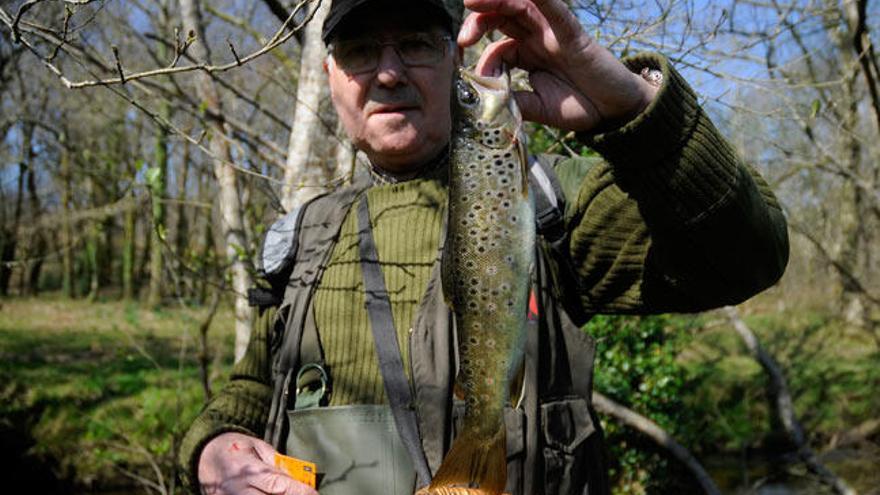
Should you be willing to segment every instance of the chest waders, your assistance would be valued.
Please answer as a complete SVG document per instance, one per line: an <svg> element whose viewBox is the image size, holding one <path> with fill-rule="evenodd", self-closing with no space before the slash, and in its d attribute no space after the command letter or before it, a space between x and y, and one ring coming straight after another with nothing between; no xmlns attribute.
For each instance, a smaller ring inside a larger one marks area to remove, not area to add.
<svg viewBox="0 0 880 495"><path fill-rule="evenodd" d="M370 184L358 183L318 198L274 224L269 234L293 240L282 256L291 263L280 272L283 284L272 283L275 290L283 289L278 315L270 338L274 393L264 439L278 450L318 464L318 489L322 495L409 495L429 481L451 443L463 412L463 403L451 397L458 362L453 318L443 299L438 256L412 328L408 332L411 382L406 379L387 295L372 236L365 190ZM530 323L526 344L521 397L516 406L505 408L508 468L507 492L512 495L539 494L605 494L609 491L601 430L590 406L594 343L569 316L564 303L576 288L571 272L557 254L565 242L559 195L548 199L547 187L553 185L552 158L540 157L532 166L532 188L546 191L536 195L539 246L533 286L538 312ZM313 296L350 208L358 208L359 245L368 314L389 405L322 406L333 378L326 375L321 345L311 306ZM581 324L588 316L571 312Z"/></svg>

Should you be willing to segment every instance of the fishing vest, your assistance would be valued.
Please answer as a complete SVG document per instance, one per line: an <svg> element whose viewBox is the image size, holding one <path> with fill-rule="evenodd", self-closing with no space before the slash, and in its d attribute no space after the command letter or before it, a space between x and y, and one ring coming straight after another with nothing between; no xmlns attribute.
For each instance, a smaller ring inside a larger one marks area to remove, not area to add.
<svg viewBox="0 0 880 495"><path fill-rule="evenodd" d="M515 404L505 408L508 472L507 493L513 495L536 494L610 494L601 428L592 408L591 399L595 342L579 328L590 316L578 312L575 305L567 302L578 293L576 281L561 252L568 240L563 221L564 198L552 168L560 157L545 155L531 160L529 179L535 201L538 238L521 391ZM272 362L273 397L264 438L282 453L291 434L288 416L291 411L306 410L313 416L321 414L321 400L329 380L322 367L323 355L311 304L345 218L352 208L358 208L361 219L370 217L361 200L370 184L367 179L318 197L285 215L268 230L263 250L263 270L272 289L250 291L252 305L279 307L270 338ZM439 262L436 263L409 336L410 382L396 390L388 387L398 340L382 338L376 328L378 311L371 310L370 279L365 275L368 309L388 398L403 445L394 446L410 455L421 486L436 472L455 435L465 407L451 392L458 367L454 319L443 297Z"/></svg>

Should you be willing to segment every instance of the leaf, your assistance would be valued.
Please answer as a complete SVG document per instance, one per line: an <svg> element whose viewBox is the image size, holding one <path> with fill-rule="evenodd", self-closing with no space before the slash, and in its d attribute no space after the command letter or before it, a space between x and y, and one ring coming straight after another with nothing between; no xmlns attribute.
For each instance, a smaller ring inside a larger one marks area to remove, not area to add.
<svg viewBox="0 0 880 495"><path fill-rule="evenodd" d="M145 179L147 183L151 190L156 191L161 189L162 170L158 167L151 167L146 170L145 175Z"/></svg>
<svg viewBox="0 0 880 495"><path fill-rule="evenodd" d="M821 102L817 99L812 102L811 107L811 111L810 118L812 119L816 118L816 117L821 109Z"/></svg>
<svg viewBox="0 0 880 495"><path fill-rule="evenodd" d="M238 260L239 259L246 259L247 257L247 253L244 247L234 243L233 243L229 245L235 252Z"/></svg>

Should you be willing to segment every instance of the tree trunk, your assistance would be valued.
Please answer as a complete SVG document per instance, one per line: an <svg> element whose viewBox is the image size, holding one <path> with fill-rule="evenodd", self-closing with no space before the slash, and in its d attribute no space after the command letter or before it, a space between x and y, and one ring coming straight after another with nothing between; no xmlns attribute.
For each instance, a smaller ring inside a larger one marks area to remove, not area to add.
<svg viewBox="0 0 880 495"><path fill-rule="evenodd" d="M189 246L189 225L186 213L187 189L187 183L189 179L190 143L184 139L181 160L177 175L177 192L176 196L178 201L176 215L175 238L175 248L178 260L186 260ZM179 266L181 261L178 261L177 273L183 273Z"/></svg>
<svg viewBox="0 0 880 495"><path fill-rule="evenodd" d="M62 230L63 234L62 259L62 291L65 297L70 298L75 297L74 278L74 246L73 231L71 221L71 187L70 152L66 145L66 134L60 135L61 152L60 163L62 184L60 205L63 219Z"/></svg>
<svg viewBox="0 0 880 495"><path fill-rule="evenodd" d="M835 257L849 273L863 273L863 248L866 235L864 224L865 201L863 191L850 179L846 179L843 189L838 214L840 229L840 237L835 250ZM850 177L858 178L862 176L862 163L863 151L858 132L860 120L860 100L857 82L859 71L848 71L841 84L843 96L841 107L841 124L842 128L838 134L841 139L840 147L843 152L844 164ZM864 328L870 325L870 304L864 296L864 291L854 285L849 277L843 276L839 278L840 296L840 308L846 321L855 326ZM859 67L855 54L854 35L851 29L832 30L829 33L840 54L842 67ZM828 0L828 7L835 10L838 6L837 2ZM844 4L843 13L845 17L847 8Z"/></svg>
<svg viewBox="0 0 880 495"><path fill-rule="evenodd" d="M31 296L36 296L39 291L39 284L41 271L47 248L45 235L41 230L37 229L33 234L32 243L29 250L28 271L26 281L25 292ZM42 207L37 193L36 180L36 174L32 163L29 159L27 186L28 191L31 223L35 224L39 221L42 214Z"/></svg>
<svg viewBox="0 0 880 495"><path fill-rule="evenodd" d="M154 174L151 178L149 185L151 193L152 218L150 262L150 278L147 302L148 307L156 308L162 303L163 259L163 249L165 230L165 207L163 201L166 197L168 164L168 131L160 126L157 131L154 153L154 162L153 166ZM163 119L168 119L169 115L168 103L162 102L159 112ZM164 58L160 53L160 60Z"/></svg>
<svg viewBox="0 0 880 495"><path fill-rule="evenodd" d="M19 235L23 206L25 177L27 172L26 154L22 153L19 164L15 202L13 210L13 217L12 224L8 230L9 232L4 248L3 265L2 282L4 290L4 294L8 292L10 282L12 278L13 268L16 258L16 252L19 247L20 242ZM30 136L28 131L24 128L23 133L23 144L30 148Z"/></svg>
<svg viewBox="0 0 880 495"><path fill-rule="evenodd" d="M0 234L0 296L8 297L9 287L9 283L11 279L12 271L11 264L14 260L15 250L15 233L13 229L3 225Z"/></svg>
<svg viewBox="0 0 880 495"><path fill-rule="evenodd" d="M87 279L85 284L88 288L87 296L87 300L92 302L97 299L100 288L100 274L98 253L100 238L100 230L99 226L100 220L96 219L85 220L85 225L87 232L87 237L85 249L85 266L84 275ZM94 176L87 179L87 188L89 193L89 197L93 206L99 205Z"/></svg>
<svg viewBox="0 0 880 495"><path fill-rule="evenodd" d="M36 295L38 291L39 278L42 265L42 260L46 250L46 240L42 231L37 230L26 240L21 256L22 290L23 294L30 296ZM28 222L32 225L39 221L42 208L37 194L36 179L36 173L34 169L34 152L32 144L34 129L33 125L25 124L23 130L22 161L26 174L25 181L28 198Z"/></svg>
<svg viewBox="0 0 880 495"><path fill-rule="evenodd" d="M314 16L304 30L299 76L285 171L281 205L288 211L324 191L320 186L332 172L328 173L328 167L335 169L332 163L314 164L315 148L316 144L332 138L320 117L320 105L329 95L329 89L323 72L324 46L321 37L321 29L331 3L329 0L322 0Z"/></svg>
<svg viewBox="0 0 880 495"><path fill-rule="evenodd" d="M250 271L250 260L246 254L247 250L241 206L238 194L237 177L234 169L231 165L232 159L228 143L221 137L226 134L223 111L220 97L214 82L209 74L200 73L197 89L200 98L206 105L206 113L209 117L212 134L210 148L213 155L214 172L219 186L219 204L222 221L221 227L226 246L226 256L231 265L232 275L232 287L235 294L235 361L240 360L243 356L250 337L252 321L252 311L248 304L246 293L253 283ZM194 33L196 37L190 48L193 58L199 63L210 63L210 54L206 41L204 27L201 20L198 0L180 0L184 31Z"/></svg>
<svg viewBox="0 0 880 495"><path fill-rule="evenodd" d="M208 173L200 173L198 195L199 201L209 205L203 212L202 222L199 226L198 234L199 252L196 258L195 269L205 275L199 278L196 283L194 296L201 305L207 302L208 290L210 278L216 275L213 265L216 257L213 228L214 196L211 179Z"/></svg>
<svg viewBox="0 0 880 495"><path fill-rule="evenodd" d="M134 276L136 245L136 208L129 208L124 214L123 229L122 270L121 278L122 280L123 298L126 300L133 300L135 296ZM132 185L128 193L133 203L136 201L135 189ZM131 173L133 182L135 173Z"/></svg>

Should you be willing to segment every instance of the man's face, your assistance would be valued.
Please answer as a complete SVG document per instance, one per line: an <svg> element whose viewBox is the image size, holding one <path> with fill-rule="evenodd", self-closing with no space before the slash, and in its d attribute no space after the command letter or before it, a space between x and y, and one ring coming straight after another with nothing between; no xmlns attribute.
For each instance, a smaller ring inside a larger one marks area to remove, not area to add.
<svg viewBox="0 0 880 495"><path fill-rule="evenodd" d="M451 91L453 77L458 58L456 50L447 44L446 55L436 65L407 67L391 46L384 46L376 69L362 74L349 74L329 56L325 68L328 76L332 100L342 123L352 142L369 157L372 163L389 171L401 173L409 171L436 156L449 141L451 130ZM357 27L342 34L342 38L360 37L382 41L392 41L408 34L429 32L438 35L447 35L442 28L431 21L424 8L404 7L399 4L394 11L374 9L357 16Z"/></svg>

